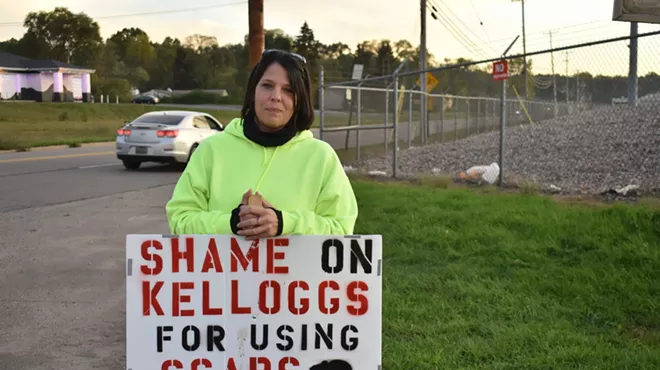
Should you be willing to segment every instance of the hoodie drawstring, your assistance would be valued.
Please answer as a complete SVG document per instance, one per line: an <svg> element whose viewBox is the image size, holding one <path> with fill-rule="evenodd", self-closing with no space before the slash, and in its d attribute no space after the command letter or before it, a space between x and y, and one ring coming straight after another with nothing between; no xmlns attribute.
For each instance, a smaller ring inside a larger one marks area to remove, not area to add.
<svg viewBox="0 0 660 370"><path fill-rule="evenodd" d="M274 152L271 158L268 162L267 166L262 175L256 186L254 191L256 192L258 191L261 184L269 170L272 164L277 152L278 151L280 147L278 147L280 146L276 147ZM266 148L263 148L264 152L264 161L263 163L265 166L267 157L267 152Z"/></svg>

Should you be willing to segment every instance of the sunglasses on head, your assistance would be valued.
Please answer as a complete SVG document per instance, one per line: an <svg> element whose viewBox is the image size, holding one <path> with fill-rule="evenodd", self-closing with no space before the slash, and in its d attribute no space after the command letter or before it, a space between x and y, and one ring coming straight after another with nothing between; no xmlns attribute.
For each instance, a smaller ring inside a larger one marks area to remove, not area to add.
<svg viewBox="0 0 660 370"><path fill-rule="evenodd" d="M267 49L262 53L262 57L268 54L284 54L289 55L297 59L304 64L306 64L306 58L303 56L299 54L292 52L285 51L280 49Z"/></svg>

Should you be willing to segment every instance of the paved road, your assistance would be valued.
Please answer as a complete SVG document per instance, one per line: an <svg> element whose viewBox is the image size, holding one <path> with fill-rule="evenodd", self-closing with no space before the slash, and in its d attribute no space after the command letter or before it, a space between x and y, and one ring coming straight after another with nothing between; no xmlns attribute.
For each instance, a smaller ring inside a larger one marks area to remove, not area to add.
<svg viewBox="0 0 660 370"><path fill-rule="evenodd" d="M125 332L124 237L130 233L168 233L168 228L163 208L181 172L176 168L151 164L137 172L125 171L113 154L114 145L107 144L73 149L40 150L24 153L0 153L0 298L0 369L25 370L71 369L80 370L124 368Z"/></svg>
<svg viewBox="0 0 660 370"><path fill-rule="evenodd" d="M175 183L180 173L177 168L158 165L146 165L138 172L127 171L115 157L114 145L99 145L87 148L65 149L5 154L0 155L0 212L71 202L77 200L95 198L112 194Z"/></svg>
<svg viewBox="0 0 660 370"><path fill-rule="evenodd" d="M25 370L49 370L56 369L79 370L113 370L125 368L125 269L124 262L126 234L168 232L163 207L172 191L171 184L149 189L56 205L0 213L0 339L0 369ZM88 172L88 182L77 187L96 186L99 182L91 180L100 173ZM49 192L47 185L36 189L40 192ZM110 173L115 170L106 167L102 170Z"/></svg>

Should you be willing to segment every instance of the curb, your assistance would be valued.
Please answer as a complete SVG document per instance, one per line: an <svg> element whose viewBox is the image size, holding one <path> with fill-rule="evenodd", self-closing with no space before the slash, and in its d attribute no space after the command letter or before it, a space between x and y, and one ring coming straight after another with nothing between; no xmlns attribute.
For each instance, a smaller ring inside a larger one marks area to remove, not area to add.
<svg viewBox="0 0 660 370"><path fill-rule="evenodd" d="M67 145L62 145L44 146L34 147L30 148L30 152L50 150L65 149L79 149L85 147L90 147L103 146L114 145L116 141L111 141L107 142L103 142L85 143L78 147L74 147L72 148ZM0 150L0 154L15 153L23 151L15 150Z"/></svg>

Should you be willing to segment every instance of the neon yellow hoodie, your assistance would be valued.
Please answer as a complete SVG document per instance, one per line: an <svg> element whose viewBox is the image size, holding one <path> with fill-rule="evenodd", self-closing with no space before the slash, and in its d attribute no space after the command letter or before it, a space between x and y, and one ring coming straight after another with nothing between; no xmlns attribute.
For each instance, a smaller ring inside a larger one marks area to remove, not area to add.
<svg viewBox="0 0 660 370"><path fill-rule="evenodd" d="M277 209L282 212L282 235L352 235L358 213L357 202L349 180L335 151L328 143L315 139L309 130L301 132L284 145L277 147L264 147L246 138L243 132L242 119L234 119L226 126L225 130L202 141L194 153L176 185L171 199L165 207L171 232L175 234L232 234L230 223L231 213L239 204L244 193L250 189L259 193Z"/></svg>

